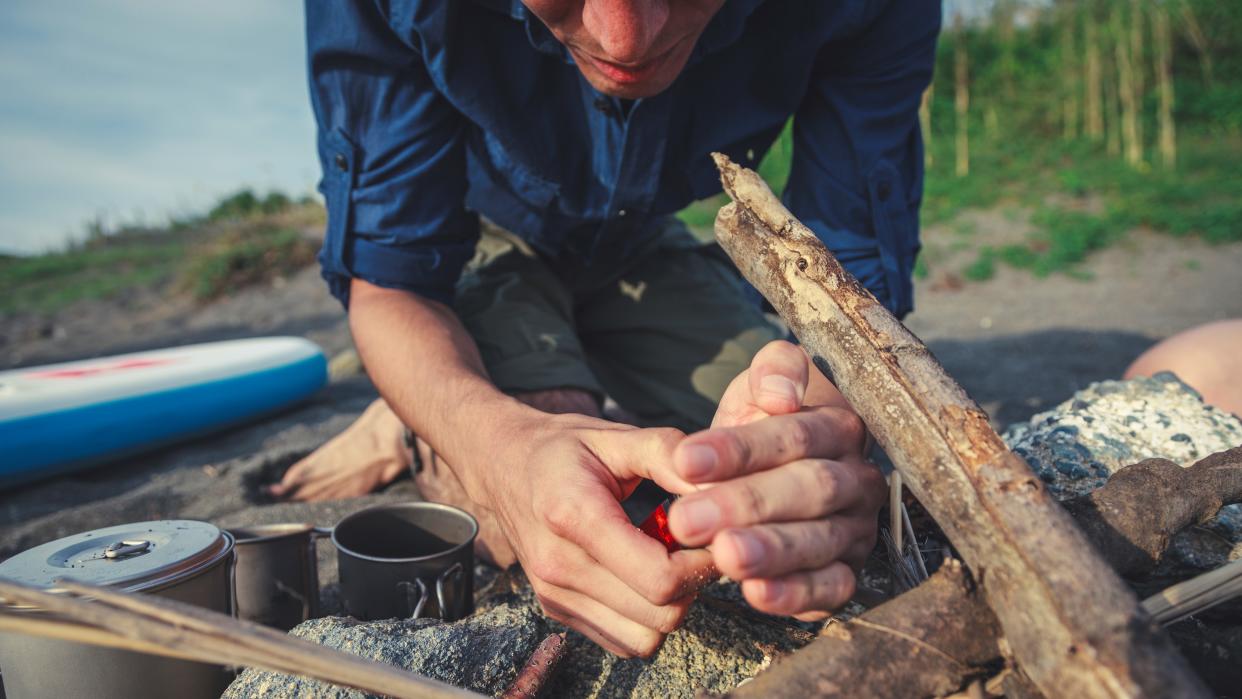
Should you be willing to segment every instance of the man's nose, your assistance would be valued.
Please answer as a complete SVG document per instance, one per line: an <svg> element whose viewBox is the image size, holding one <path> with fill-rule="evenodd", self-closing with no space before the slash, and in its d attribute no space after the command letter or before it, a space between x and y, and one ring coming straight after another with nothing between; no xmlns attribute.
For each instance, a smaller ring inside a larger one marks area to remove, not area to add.
<svg viewBox="0 0 1242 699"><path fill-rule="evenodd" d="M605 54L601 58L621 64L642 62L650 58L649 52L667 22L669 15L668 0L586 0L583 10L583 23L585 28L597 41Z"/></svg>

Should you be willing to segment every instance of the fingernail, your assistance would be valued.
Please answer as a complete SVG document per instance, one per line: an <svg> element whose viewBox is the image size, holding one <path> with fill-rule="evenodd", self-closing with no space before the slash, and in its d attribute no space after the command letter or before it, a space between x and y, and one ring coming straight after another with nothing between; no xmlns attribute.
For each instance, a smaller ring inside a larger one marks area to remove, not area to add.
<svg viewBox="0 0 1242 699"><path fill-rule="evenodd" d="M721 514L717 505L710 499L703 498L695 500L684 500L674 505L680 512L680 518L684 523L687 530L686 534L690 536L698 535L715 529L720 522Z"/></svg>
<svg viewBox="0 0 1242 699"><path fill-rule="evenodd" d="M762 379L760 383L760 391L768 396L793 403L799 402L796 385L789 379L783 376L777 375L770 375Z"/></svg>
<svg viewBox="0 0 1242 699"><path fill-rule="evenodd" d="M683 464L682 473L683 477L692 480L708 476L716 467L718 460L717 454L712 447L701 445L689 445L683 448Z"/></svg>
<svg viewBox="0 0 1242 699"><path fill-rule="evenodd" d="M766 580L764 587L764 595L767 601L771 603L779 601L785 595L785 582L778 580Z"/></svg>
<svg viewBox="0 0 1242 699"><path fill-rule="evenodd" d="M761 562L764 555L764 550L761 542L755 536L739 532L731 534L731 538L741 566L745 568L752 568Z"/></svg>

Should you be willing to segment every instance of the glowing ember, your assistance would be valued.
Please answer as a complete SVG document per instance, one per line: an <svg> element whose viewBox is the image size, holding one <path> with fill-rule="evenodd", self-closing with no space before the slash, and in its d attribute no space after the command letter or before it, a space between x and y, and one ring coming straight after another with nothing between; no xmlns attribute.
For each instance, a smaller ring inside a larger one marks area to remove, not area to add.
<svg viewBox="0 0 1242 699"><path fill-rule="evenodd" d="M672 500L666 500L661 504L639 525L639 529L649 536L664 544L669 553L676 552L682 548L672 535L668 525L668 515L667 510Z"/></svg>

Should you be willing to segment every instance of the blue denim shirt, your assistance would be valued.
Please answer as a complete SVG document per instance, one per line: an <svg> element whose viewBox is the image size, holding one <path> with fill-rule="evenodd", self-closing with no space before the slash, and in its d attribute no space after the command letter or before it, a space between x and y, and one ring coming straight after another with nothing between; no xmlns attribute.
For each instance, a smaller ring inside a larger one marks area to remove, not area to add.
<svg viewBox="0 0 1242 699"><path fill-rule="evenodd" d="M792 114L794 154L784 202L883 303L900 316L912 308L911 274L918 243L917 213L922 191L922 148L916 113L930 78L941 15L940 0L728 0L707 26L682 74L666 91L623 108L587 84L562 44L517 0L306 0L311 99L317 120L328 225L320 262L332 292L347 305L350 276L449 303L462 268L473 254L481 213L549 257L582 262L623 259L638 247L652 217L666 215L722 189L709 152L722 151L738 162L755 167Z"/></svg>

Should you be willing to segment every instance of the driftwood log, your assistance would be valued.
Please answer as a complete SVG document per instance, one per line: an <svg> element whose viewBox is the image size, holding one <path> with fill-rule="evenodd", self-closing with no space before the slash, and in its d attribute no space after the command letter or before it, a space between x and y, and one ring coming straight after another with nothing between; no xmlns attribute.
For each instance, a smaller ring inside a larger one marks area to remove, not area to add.
<svg viewBox="0 0 1242 699"><path fill-rule="evenodd" d="M840 265L811 231L798 221L756 174L716 154L724 188L733 201L718 212L715 227L717 240L749 281L768 299L818 365L827 370L921 501L964 558L1000 624L1012 655L1044 695L1060 697L1205 697L1209 693L1165 635L1151 623L1119 576L1100 558L1065 510L1055 502L1027 464L1010 451L991 427L986 416L919 341Z"/></svg>
<svg viewBox="0 0 1242 699"><path fill-rule="evenodd" d="M846 623L830 625L813 643L782 660L728 696L743 698L827 696L870 698L945 696L976 678L992 674L1003 664L1001 630L995 616L981 598L969 575L952 561L922 585ZM1214 516L1222 505L1242 501L1242 451L1241 447L1207 457L1187 469L1162 459L1152 459L1121 469L1101 488L1070 503L1077 522L1106 561L1115 568L1128 574L1144 574L1156 565L1175 532Z"/></svg>

